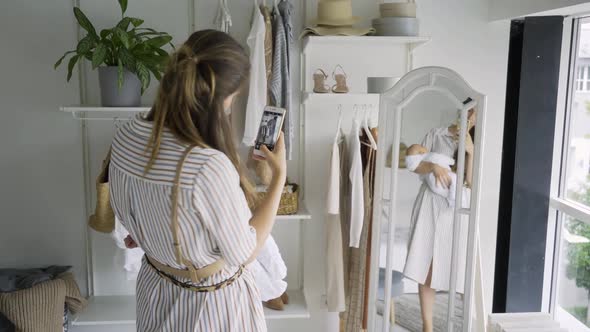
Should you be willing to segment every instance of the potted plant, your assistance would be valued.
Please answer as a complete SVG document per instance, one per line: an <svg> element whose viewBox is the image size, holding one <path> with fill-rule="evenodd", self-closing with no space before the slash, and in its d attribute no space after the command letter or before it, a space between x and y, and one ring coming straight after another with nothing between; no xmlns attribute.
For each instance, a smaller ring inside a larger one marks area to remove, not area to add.
<svg viewBox="0 0 590 332"><path fill-rule="evenodd" d="M98 67L102 106L111 106L126 107L139 106L141 96L150 84L151 75L160 80L169 56L163 47L171 42L172 38L169 34L142 27L144 20L132 17L126 17L127 0L118 0L121 10L122 18L115 27L98 32L80 8L74 7L73 11L79 25L87 32L86 36L79 41L75 50L68 51L55 63L54 68L58 67L67 56L71 55L68 64L67 82L71 79L73 68L79 60L85 59L91 62L93 70Z"/></svg>

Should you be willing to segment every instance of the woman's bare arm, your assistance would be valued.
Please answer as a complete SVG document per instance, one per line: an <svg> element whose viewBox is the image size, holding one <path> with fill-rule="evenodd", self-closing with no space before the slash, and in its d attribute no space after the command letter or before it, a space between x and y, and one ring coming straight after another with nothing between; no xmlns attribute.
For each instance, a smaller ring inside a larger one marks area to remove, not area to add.
<svg viewBox="0 0 590 332"><path fill-rule="evenodd" d="M416 173L422 175L433 173L435 177L436 184L444 187L445 188L449 188L452 180L449 174L450 171L436 164L430 162L422 161L414 171Z"/></svg>
<svg viewBox="0 0 590 332"><path fill-rule="evenodd" d="M257 244L252 254L245 264L248 264L255 260L269 235L274 225L281 197L286 179L286 155L283 134L281 133L273 151L269 151L264 144L261 148L272 171L273 176L265 197L253 213L253 217L250 220L250 224L256 231L256 236Z"/></svg>

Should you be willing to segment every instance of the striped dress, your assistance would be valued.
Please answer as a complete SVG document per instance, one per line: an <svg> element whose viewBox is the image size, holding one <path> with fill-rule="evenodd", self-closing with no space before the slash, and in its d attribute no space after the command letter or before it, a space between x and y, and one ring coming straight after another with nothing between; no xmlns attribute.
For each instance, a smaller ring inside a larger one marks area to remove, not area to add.
<svg viewBox="0 0 590 332"><path fill-rule="evenodd" d="M230 160L221 152L211 149L195 148L186 160L181 178L181 188L179 196L178 217L183 254L199 268L223 258L227 266L220 272L202 282L199 286L207 286L221 282L233 276L252 253L256 245L256 232L248 223L251 216L245 197L239 185L239 176ZM167 129L163 134L160 154L153 167L146 175L143 171L149 159L145 151L153 125L138 116L116 132L112 148L112 156L110 170L111 202L116 215L122 222L132 237L145 252L156 260L175 268L185 268L176 262L173 245L170 217L171 194L176 168L186 146L178 142ZM160 277L144 259L137 281L137 330L142 332L157 331L267 331L259 293L249 268L232 284L216 292L200 293L179 287Z"/></svg>
<svg viewBox="0 0 590 332"><path fill-rule="evenodd" d="M445 197L434 193L423 183L414 204L411 220L411 233L407 257L404 272L405 276L421 284L425 282L432 261L432 273L431 288L440 291L448 291L450 280L453 236L454 208L450 205ZM431 152L442 154L452 158L457 147L457 143L446 127L430 130L421 144ZM457 292L463 292L466 258L468 218L462 217L461 222L461 233L459 237ZM463 194L464 198L464 208L471 192L466 187Z"/></svg>

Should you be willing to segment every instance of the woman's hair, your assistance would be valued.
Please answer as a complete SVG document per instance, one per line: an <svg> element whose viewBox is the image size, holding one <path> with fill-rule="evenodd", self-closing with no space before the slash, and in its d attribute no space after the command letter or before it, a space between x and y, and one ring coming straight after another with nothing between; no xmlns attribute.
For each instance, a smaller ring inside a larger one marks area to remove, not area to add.
<svg viewBox="0 0 590 332"><path fill-rule="evenodd" d="M224 100L238 91L248 80L250 68L248 56L243 47L226 33L214 30L202 30L192 34L186 42L171 55L167 68L161 80L156 100L146 119L154 123L148 146L151 155L145 171L150 171L159 153L162 135L165 126L180 141L188 144L211 148L221 151L232 161L240 176L240 183L249 203L254 203L254 192L252 184L246 177L241 165L229 118L224 111Z"/></svg>

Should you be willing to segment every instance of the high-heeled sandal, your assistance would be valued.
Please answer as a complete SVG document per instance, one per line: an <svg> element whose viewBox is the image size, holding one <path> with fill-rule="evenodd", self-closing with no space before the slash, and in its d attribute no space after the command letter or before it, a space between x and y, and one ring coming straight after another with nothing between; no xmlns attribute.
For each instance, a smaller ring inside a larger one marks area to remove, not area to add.
<svg viewBox="0 0 590 332"><path fill-rule="evenodd" d="M318 93L326 93L330 92L330 86L326 84L326 80L328 76L322 69L318 69L314 72L313 76L314 84L313 92Z"/></svg>
<svg viewBox="0 0 590 332"><path fill-rule="evenodd" d="M336 83L332 88L332 92L337 93L347 93L349 92L349 88L346 81L347 76L344 70L341 65L337 65L334 70L332 74L333 77ZM341 73L336 74L337 69L340 69Z"/></svg>

